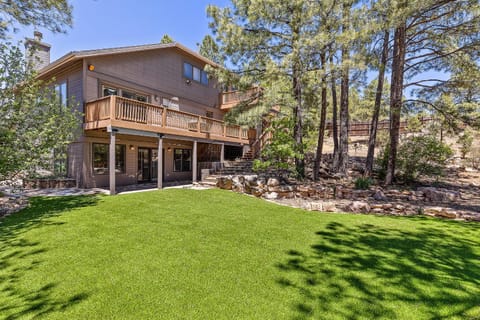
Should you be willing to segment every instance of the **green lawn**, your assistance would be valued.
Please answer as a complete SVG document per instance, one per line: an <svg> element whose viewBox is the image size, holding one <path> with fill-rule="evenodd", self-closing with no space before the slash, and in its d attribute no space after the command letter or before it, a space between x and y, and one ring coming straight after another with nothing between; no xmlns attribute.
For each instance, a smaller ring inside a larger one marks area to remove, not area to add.
<svg viewBox="0 0 480 320"><path fill-rule="evenodd" d="M110 197L34 198L30 208L0 221L0 318L10 319L43 317L49 319L379 319L480 319L480 224L417 218L407 218L315 213L279 206L246 196L219 190L206 191L171 189Z"/></svg>

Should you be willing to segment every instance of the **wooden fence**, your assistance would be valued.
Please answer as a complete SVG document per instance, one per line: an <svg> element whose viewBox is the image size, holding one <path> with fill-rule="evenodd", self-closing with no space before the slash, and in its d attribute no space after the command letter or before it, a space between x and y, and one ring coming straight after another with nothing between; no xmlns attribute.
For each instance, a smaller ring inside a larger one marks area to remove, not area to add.
<svg viewBox="0 0 480 320"><path fill-rule="evenodd" d="M370 136L370 122L351 122L349 126L349 136ZM383 120L378 122L377 131L389 130L390 126L389 120ZM400 133L404 133L408 131L407 125L407 121L400 121ZM330 136L332 133L333 127L332 122L327 122L326 127L327 134ZM420 123L421 121L422 127L425 123L435 120L432 118L420 118ZM338 130L340 130L339 125L337 125Z"/></svg>

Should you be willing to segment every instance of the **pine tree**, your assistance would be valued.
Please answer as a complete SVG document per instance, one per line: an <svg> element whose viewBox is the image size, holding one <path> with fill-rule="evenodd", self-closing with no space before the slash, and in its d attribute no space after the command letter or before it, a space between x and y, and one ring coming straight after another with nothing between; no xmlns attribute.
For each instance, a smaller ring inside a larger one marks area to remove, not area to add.
<svg viewBox="0 0 480 320"><path fill-rule="evenodd" d="M66 27L72 27L72 7L67 0L51 0L47 1L41 0L11 0L7 1L0 1L0 38L4 39L7 33L16 30L15 25L42 27L57 33L62 33L66 32Z"/></svg>
<svg viewBox="0 0 480 320"><path fill-rule="evenodd" d="M210 25L219 43L221 52L227 56L233 68L229 73L222 73L222 69L217 71L220 80L227 82L236 82L237 87L247 87L257 83L271 93L265 92L264 98L277 98L278 103L293 120L292 136L295 142L295 165L297 173L301 178L305 176L304 145L303 141L305 113L304 96L306 78L311 70L311 65L303 62L312 60L310 56L312 53L310 40L317 32L310 27L315 26L315 4L304 0L282 1L275 2L264 0L260 1L238 0L232 0L232 6L223 9L213 6L209 6L207 11L212 20ZM271 92L282 92L276 97L272 97Z"/></svg>
<svg viewBox="0 0 480 320"><path fill-rule="evenodd" d="M211 60L219 65L223 65L224 61L224 59L220 51L219 47L212 36L208 35L206 35L203 39L201 43L199 44L198 49L199 54Z"/></svg>
<svg viewBox="0 0 480 320"><path fill-rule="evenodd" d="M162 44L167 44L175 42L172 37L167 34L164 34L161 39L160 42Z"/></svg>
<svg viewBox="0 0 480 320"><path fill-rule="evenodd" d="M400 116L402 108L407 104L421 105L425 108L432 108L448 117L452 113L463 114L459 108L445 108L448 104L441 104L446 100L439 98L446 93L454 93L448 89L458 87L461 82L455 75L458 66L466 63L471 71L478 69L478 53L480 49L480 3L476 0L452 0L412 2L404 0L396 3L391 20L395 29L394 40L394 51L392 64L390 148L385 184L390 184L394 181L396 154L398 145ZM430 70L448 73L453 71L453 76L446 80L422 78L421 75ZM418 98L403 100L404 88L418 88L413 92ZM457 96L457 101L460 105L463 99ZM431 95L437 92L437 97Z"/></svg>

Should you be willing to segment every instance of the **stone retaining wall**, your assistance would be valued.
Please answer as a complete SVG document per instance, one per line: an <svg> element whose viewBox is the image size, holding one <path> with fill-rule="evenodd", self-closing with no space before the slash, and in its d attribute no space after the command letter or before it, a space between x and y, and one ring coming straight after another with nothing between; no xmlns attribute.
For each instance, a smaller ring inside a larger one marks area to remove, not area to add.
<svg viewBox="0 0 480 320"><path fill-rule="evenodd" d="M26 189L53 189L74 188L76 185L76 180L68 178L48 179L44 179L38 178L40 179L23 179L23 187Z"/></svg>
<svg viewBox="0 0 480 320"><path fill-rule="evenodd" d="M236 192L250 194L256 197L272 200L284 204L309 210L329 212L345 212L399 215L413 215L422 214L452 219L459 219L480 221L480 215L476 215L465 212L454 210L445 205L461 199L461 193L446 189L430 187L421 187L416 190L407 190L383 189L379 187L375 187L368 190L357 190L338 184L318 184L304 185L287 183L283 178L254 175L240 175L238 176L225 176L217 178L216 186L221 189L230 190Z"/></svg>

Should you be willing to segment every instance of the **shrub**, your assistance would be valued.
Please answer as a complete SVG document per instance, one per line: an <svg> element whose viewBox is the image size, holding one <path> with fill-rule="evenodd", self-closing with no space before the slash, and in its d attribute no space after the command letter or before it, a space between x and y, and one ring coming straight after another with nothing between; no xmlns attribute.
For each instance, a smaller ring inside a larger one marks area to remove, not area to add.
<svg viewBox="0 0 480 320"><path fill-rule="evenodd" d="M423 175L431 176L434 175L441 175L447 160L453 155L453 151L449 146L432 136L420 136L407 138L401 145L398 151L397 158L397 167L398 169L406 180L415 180L418 176Z"/></svg>
<svg viewBox="0 0 480 320"><path fill-rule="evenodd" d="M272 169L279 170L277 169L289 171L296 175L295 167L293 159L302 157L298 150L298 146L293 138L291 133L293 130L293 123L288 117L282 117L284 118L275 119L269 129L272 133L272 137L269 142L264 148L261 153L261 159L254 160L253 167L255 171Z"/></svg>
<svg viewBox="0 0 480 320"><path fill-rule="evenodd" d="M422 175L430 176L441 175L445 166L447 160L454 154L450 147L433 136L413 136L405 139L398 148L397 155L396 169L397 175L408 181L413 181ZM381 169L379 173L380 178L384 177L387 167L389 152L389 147L387 146L382 153L382 155L377 161Z"/></svg>
<svg viewBox="0 0 480 320"><path fill-rule="evenodd" d="M460 150L462 159L465 159L466 156L471 150L473 142L473 136L471 131L467 129L463 132L463 133L458 139L457 141L460 145Z"/></svg>
<svg viewBox="0 0 480 320"><path fill-rule="evenodd" d="M372 183L372 181L370 178L366 177L360 177L356 179L354 183L355 183L355 187L356 189L365 190L369 188Z"/></svg>

